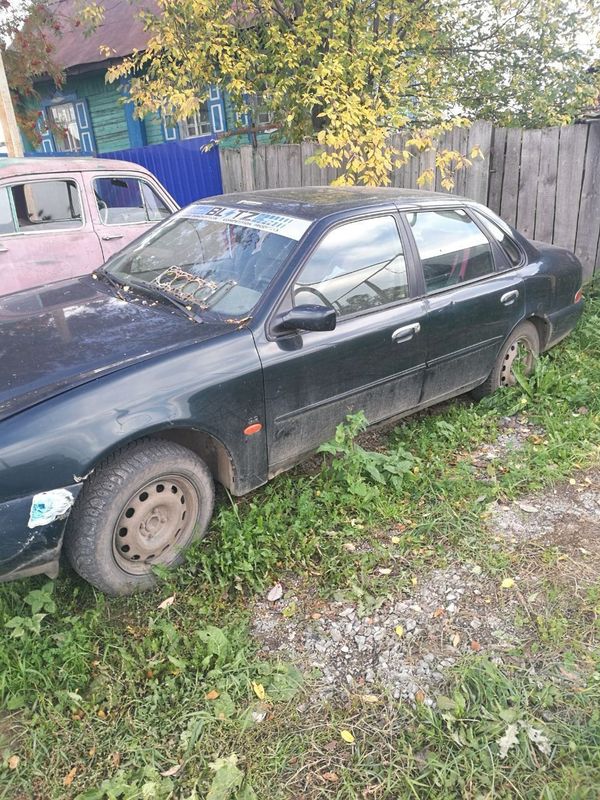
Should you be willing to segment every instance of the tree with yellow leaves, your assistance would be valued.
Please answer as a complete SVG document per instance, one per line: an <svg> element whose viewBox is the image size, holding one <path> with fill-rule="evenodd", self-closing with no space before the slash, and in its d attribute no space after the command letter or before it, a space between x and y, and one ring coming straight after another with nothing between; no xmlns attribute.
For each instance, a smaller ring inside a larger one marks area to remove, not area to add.
<svg viewBox="0 0 600 800"><path fill-rule="evenodd" d="M410 130L409 144L423 151L431 147L434 137L454 124L478 117L501 123L544 125L568 121L592 97L594 77L585 71L587 54L580 48L581 32L594 27L594 0L574 0L566 10L564 0L284 0L158 0L159 12L144 14L151 36L145 51L135 53L109 71L109 80L128 79L130 95L141 115L154 110L175 121L188 117L205 98L211 83L227 91L240 112L249 110L255 97L270 111L282 138L291 142L314 136L323 147L316 160L319 165L343 168L343 183L376 185L388 183L390 168L408 160L409 152L390 146L391 133ZM453 170L469 162L455 152L436 153L436 163L447 186L451 186Z"/></svg>

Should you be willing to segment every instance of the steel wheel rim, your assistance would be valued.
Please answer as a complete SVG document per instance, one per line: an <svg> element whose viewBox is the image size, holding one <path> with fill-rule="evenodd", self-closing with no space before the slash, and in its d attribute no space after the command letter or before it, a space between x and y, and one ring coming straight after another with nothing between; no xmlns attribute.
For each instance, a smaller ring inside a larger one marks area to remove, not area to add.
<svg viewBox="0 0 600 800"><path fill-rule="evenodd" d="M516 380L513 370L515 363L521 363L525 375L529 375L533 368L534 354L530 344L525 337L520 337L509 345L504 355L503 361L500 374L500 386L515 386Z"/></svg>
<svg viewBox="0 0 600 800"><path fill-rule="evenodd" d="M189 479L179 474L164 474L147 482L136 490L122 507L113 530L112 544L115 561L123 571L136 575L148 573L150 567L156 564L168 565L173 562L181 550L191 539L198 516L199 504L197 491Z"/></svg>

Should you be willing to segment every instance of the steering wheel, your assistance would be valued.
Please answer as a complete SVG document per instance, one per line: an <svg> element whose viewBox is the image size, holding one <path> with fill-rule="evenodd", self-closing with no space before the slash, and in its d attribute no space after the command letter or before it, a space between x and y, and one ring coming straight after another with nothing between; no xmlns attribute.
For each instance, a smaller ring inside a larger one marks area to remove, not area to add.
<svg viewBox="0 0 600 800"><path fill-rule="evenodd" d="M98 209L100 220L102 224L107 224L108 220L108 213L109 209L107 203L103 200L97 196L97 201Z"/></svg>
<svg viewBox="0 0 600 800"><path fill-rule="evenodd" d="M334 304L325 298L325 297L320 291L315 288L311 286L302 286L294 289L293 296L295 301L297 296L302 292L306 292L315 295L319 302L318 304L327 307L331 308L335 308Z"/></svg>

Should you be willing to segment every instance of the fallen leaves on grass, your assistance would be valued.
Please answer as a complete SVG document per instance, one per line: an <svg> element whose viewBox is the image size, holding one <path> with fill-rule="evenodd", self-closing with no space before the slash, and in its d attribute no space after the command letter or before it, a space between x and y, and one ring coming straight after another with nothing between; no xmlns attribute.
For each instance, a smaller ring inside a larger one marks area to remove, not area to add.
<svg viewBox="0 0 600 800"><path fill-rule="evenodd" d="M182 768L182 764L176 764L164 771L161 771L161 776L166 777L172 777L178 774Z"/></svg>
<svg viewBox="0 0 600 800"><path fill-rule="evenodd" d="M257 697L261 701L265 699L266 693L264 686L260 683L252 682L252 688Z"/></svg>
<svg viewBox="0 0 600 800"><path fill-rule="evenodd" d="M281 598L283 594L283 588L280 582L278 582L271 588L267 595L267 600L270 602L275 602Z"/></svg>
<svg viewBox="0 0 600 800"><path fill-rule="evenodd" d="M71 769L63 779L63 786L68 787L72 784L77 772L77 768L76 766Z"/></svg>
<svg viewBox="0 0 600 800"><path fill-rule="evenodd" d="M344 741L349 744L353 744L355 742L355 738L351 731L345 729L340 731L340 735L343 740Z"/></svg>

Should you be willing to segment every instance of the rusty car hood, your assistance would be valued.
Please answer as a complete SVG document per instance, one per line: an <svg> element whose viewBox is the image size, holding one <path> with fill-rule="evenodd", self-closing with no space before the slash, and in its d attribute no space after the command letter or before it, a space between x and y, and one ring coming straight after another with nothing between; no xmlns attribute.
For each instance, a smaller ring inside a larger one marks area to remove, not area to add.
<svg viewBox="0 0 600 800"><path fill-rule="evenodd" d="M86 276L0 298L0 420L64 391L135 363L230 331L233 325L217 322L200 322L192 320L167 302L157 301L130 293L123 299L112 287Z"/></svg>

